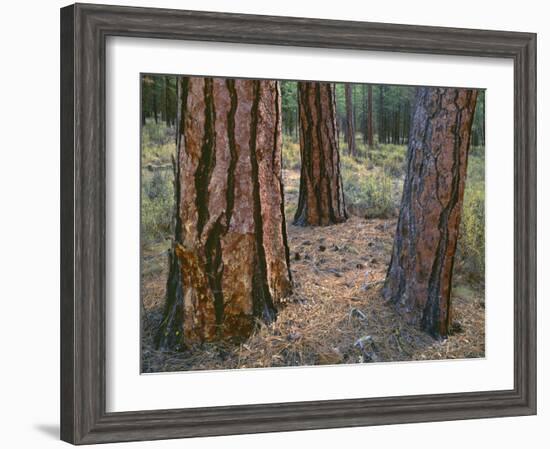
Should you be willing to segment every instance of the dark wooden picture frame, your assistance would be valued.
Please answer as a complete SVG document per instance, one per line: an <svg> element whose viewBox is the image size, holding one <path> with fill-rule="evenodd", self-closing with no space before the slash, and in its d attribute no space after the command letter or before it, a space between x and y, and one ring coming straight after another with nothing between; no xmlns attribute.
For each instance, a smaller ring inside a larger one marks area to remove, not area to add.
<svg viewBox="0 0 550 449"><path fill-rule="evenodd" d="M61 9L61 439L76 444L236 434L526 415L536 414L536 35L531 33L492 31L203 12L77 4ZM508 58L514 63L514 324L514 388L510 390L342 400L106 413L105 336L105 219L106 173L105 134L105 48L107 36L120 36L361 50Z"/></svg>

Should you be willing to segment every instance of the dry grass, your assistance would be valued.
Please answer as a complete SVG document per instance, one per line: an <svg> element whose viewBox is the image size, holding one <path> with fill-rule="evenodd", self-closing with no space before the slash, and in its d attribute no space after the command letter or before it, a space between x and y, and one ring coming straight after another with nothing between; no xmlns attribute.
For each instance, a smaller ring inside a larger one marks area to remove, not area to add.
<svg viewBox="0 0 550 449"><path fill-rule="evenodd" d="M180 353L156 351L152 344L154 332L160 323L167 271L166 242L145 249L142 277L143 321L142 356L142 372L150 372L341 364L373 362L469 358L484 357L484 292L461 284L459 278L453 290L452 307L454 319L453 332L446 341L436 341L415 326L406 324L381 297L382 283L388 266L396 220L370 219L352 217L344 224L314 228L293 227L291 205L295 204L297 173L285 171L288 229L294 292L280 311L276 321L268 325L259 323L256 332L245 342L239 345L221 343L201 345Z"/></svg>

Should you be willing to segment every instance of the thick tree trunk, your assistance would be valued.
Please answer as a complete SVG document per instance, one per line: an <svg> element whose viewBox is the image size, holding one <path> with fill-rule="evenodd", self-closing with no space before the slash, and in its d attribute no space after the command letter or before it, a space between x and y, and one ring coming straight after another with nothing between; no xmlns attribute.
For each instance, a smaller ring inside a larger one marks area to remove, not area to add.
<svg viewBox="0 0 550 449"><path fill-rule="evenodd" d="M330 83L308 82L298 82L299 93L298 100L300 123L300 137L301 171L299 198L298 205L293 224L304 226L328 225L345 221L347 217L345 209L339 158L336 121L334 88Z"/></svg>
<svg viewBox="0 0 550 449"><path fill-rule="evenodd" d="M275 318L277 304L291 289L281 172L281 104L279 83L274 81L236 80L216 78L193 77L184 79L182 90L181 134L178 146L176 194L177 200L175 241L172 249L164 318L157 339L158 347L180 349L191 343L228 339L241 339L250 335L258 318L268 322Z"/></svg>
<svg viewBox="0 0 550 449"><path fill-rule="evenodd" d="M355 125L354 112L352 92L353 90L353 85L346 82L345 87L345 93L346 115L346 136L348 148L348 154L352 156L356 156L355 133Z"/></svg>
<svg viewBox="0 0 550 449"><path fill-rule="evenodd" d="M368 85L368 102L367 100L368 105L367 109L368 109L367 127L368 141L368 145L371 149L373 146L373 104L372 85Z"/></svg>
<svg viewBox="0 0 550 449"><path fill-rule="evenodd" d="M418 88L415 109L408 148L408 172L405 180L400 213L393 247L392 256L383 291L385 298L395 303L398 310L411 322L420 322L423 329L436 337L443 337L447 335L451 320L450 299L452 272L461 215L472 121L477 95L477 90L447 88Z"/></svg>

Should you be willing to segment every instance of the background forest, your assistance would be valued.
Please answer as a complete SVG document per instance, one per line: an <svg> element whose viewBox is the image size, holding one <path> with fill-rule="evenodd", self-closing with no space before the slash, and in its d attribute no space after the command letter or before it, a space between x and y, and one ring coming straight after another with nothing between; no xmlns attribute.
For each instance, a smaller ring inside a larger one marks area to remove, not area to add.
<svg viewBox="0 0 550 449"><path fill-rule="evenodd" d="M298 119L297 82L281 81L285 211L292 272L295 290L276 323L262 326L247 342L235 347L221 343L203 345L200 349L170 354L156 350L153 343L154 335L161 319L168 266L167 252L174 234L174 156L176 152L176 124L178 120L178 84L176 76L142 76L141 221L142 277L142 371L151 372L179 370L347 363L399 360L479 357L484 356L484 283L485 269L484 120L485 100L483 91L479 92L472 130L462 217L453 276L453 306L455 310L451 334L448 340L438 341L404 323L379 298L379 291L388 267L406 170L407 145L415 93L415 87L336 83L335 100L342 180L346 209L350 217L345 225L319 227L313 230L291 224L297 208L301 166Z"/></svg>

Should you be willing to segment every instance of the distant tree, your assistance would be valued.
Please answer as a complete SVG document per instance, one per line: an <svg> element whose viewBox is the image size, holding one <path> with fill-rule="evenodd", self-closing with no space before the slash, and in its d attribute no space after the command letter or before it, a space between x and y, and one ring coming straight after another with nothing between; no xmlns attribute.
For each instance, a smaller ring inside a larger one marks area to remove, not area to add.
<svg viewBox="0 0 550 449"><path fill-rule="evenodd" d="M361 88L361 101L360 99L361 109L360 114L361 114L359 123L360 123L358 128L360 129L363 137L363 142L366 146L368 143L368 131L367 126L368 128L367 119L367 98L366 91L367 85L362 83Z"/></svg>
<svg viewBox="0 0 550 449"><path fill-rule="evenodd" d="M367 139L369 148L373 148L373 104L372 100L373 98L372 85L369 84L368 87L367 113Z"/></svg>
<svg viewBox="0 0 550 449"><path fill-rule="evenodd" d="M164 100L163 104L164 108L164 121L168 124L170 124L170 94L169 89L170 91L169 82L169 78L168 76L164 76L164 84L163 88Z"/></svg>
<svg viewBox="0 0 550 449"><path fill-rule="evenodd" d="M298 99L300 123L300 141L301 169L299 199L298 205L294 220L295 225L326 225L345 221L347 217L345 209L341 175L340 171L339 148L337 137L336 112L334 87L331 83L315 82L298 82Z"/></svg>
<svg viewBox="0 0 550 449"><path fill-rule="evenodd" d="M158 124L159 115L158 110L158 105L159 101L158 98L159 96L157 87L158 85L159 84L155 83L153 95L152 100L153 106L152 104L153 110L153 116L156 124Z"/></svg>
<svg viewBox="0 0 550 449"><path fill-rule="evenodd" d="M390 263L383 291L385 298L395 304L398 310L410 321L420 320L423 329L436 337L447 336L451 320L451 307L450 300L452 272L462 208L470 135L477 94L476 90L450 88L418 88L416 104L408 148L408 170L404 184L401 206Z"/></svg>
<svg viewBox="0 0 550 449"><path fill-rule="evenodd" d="M349 83L345 83L346 113L346 137L348 149L348 153L352 156L355 156L357 152L356 150L355 135L355 118L353 100L353 85Z"/></svg>
<svg viewBox="0 0 550 449"><path fill-rule="evenodd" d="M485 146L485 91L480 89L478 96L476 111L474 117L474 122L472 128L472 144L475 146Z"/></svg>
<svg viewBox="0 0 550 449"><path fill-rule="evenodd" d="M182 94L181 96L184 81L185 77L176 77L175 82L175 109L176 107L175 113L175 117L176 145L178 145L181 128L181 118ZM175 162L173 165L176 166Z"/></svg>
<svg viewBox="0 0 550 449"><path fill-rule="evenodd" d="M298 111L297 88L297 82L291 81L281 81L282 111L283 130L285 134L290 136L294 135L297 140L298 138Z"/></svg>
<svg viewBox="0 0 550 449"><path fill-rule="evenodd" d="M146 118L151 115L151 108L153 92L153 85L154 81L150 76L144 75L141 78L141 93L142 97L141 102L141 119L142 127L146 122Z"/></svg>
<svg viewBox="0 0 550 449"><path fill-rule="evenodd" d="M144 126L147 118L152 117L157 125L160 119L165 122L168 126L174 126L176 121L177 98L176 95L177 86L176 77L172 76L156 75L143 75L141 79L142 90L141 93L142 97L141 106L141 121Z"/></svg>
<svg viewBox="0 0 550 449"><path fill-rule="evenodd" d="M158 347L179 350L191 343L228 339L241 339L250 335L258 318L268 322L275 318L279 302L291 289L284 209L281 160L281 100L279 83L275 81L241 80L192 77L181 81L181 128L177 146L176 169L176 214L175 236L170 254L166 302L162 322L155 341Z"/></svg>
<svg viewBox="0 0 550 449"><path fill-rule="evenodd" d="M385 120L384 96L385 94L385 86L380 85L378 89L378 139L379 143L387 143L386 137Z"/></svg>

